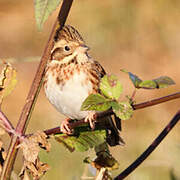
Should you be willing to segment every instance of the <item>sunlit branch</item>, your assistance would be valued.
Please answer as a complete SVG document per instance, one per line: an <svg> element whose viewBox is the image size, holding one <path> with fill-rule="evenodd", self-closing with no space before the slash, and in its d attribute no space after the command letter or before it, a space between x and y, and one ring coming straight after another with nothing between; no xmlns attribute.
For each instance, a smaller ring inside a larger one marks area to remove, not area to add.
<svg viewBox="0 0 180 180"><path fill-rule="evenodd" d="M180 92L176 92L178 93L171 94L167 96L165 96L155 99L147 101L142 103L136 104L133 105L133 109L136 110L144 108L155 105L165 102L175 99L180 98ZM63 133L60 131L60 127L57 127L43 131L47 134L45 135L50 135L59 133ZM103 112L101 112L97 113L97 119L100 118L114 114L113 113L113 111L111 109ZM74 122L69 124L71 125L69 125L71 129L72 129L83 124L87 124L88 123L84 121L84 119Z"/></svg>

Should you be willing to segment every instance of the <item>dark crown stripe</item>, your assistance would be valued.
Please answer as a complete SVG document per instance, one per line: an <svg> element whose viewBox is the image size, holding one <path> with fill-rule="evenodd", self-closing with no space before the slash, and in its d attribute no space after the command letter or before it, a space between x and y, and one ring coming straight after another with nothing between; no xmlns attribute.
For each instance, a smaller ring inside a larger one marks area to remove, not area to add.
<svg viewBox="0 0 180 180"><path fill-rule="evenodd" d="M61 39L64 39L68 41L73 41L71 40L77 41L81 43L85 42L84 41L82 37L75 28L69 25L64 26L61 30L60 27L58 30L57 28L56 34L54 38L54 42L55 40L56 42Z"/></svg>
<svg viewBox="0 0 180 180"><path fill-rule="evenodd" d="M66 27L64 29L67 36L71 37L71 39L75 39L73 37L73 32L69 30L71 29Z"/></svg>

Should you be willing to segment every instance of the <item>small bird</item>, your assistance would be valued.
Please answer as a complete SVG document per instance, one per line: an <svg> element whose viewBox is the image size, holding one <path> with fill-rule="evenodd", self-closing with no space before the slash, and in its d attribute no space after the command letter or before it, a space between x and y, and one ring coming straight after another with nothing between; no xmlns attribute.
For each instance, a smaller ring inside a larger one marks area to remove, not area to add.
<svg viewBox="0 0 180 180"><path fill-rule="evenodd" d="M95 111L81 111L81 106L84 100L91 94L100 93L99 85L102 77L106 74L102 66L96 61L88 55L89 47L85 43L82 37L75 28L69 25L65 25L62 29L58 29L54 38L54 43L53 47L51 51L51 57L48 63L45 71L44 84L45 93L51 104L53 104L56 109L67 117L69 118L62 122L60 127L62 132L67 134L71 134L72 132L68 125L70 120L73 119L79 120L85 118L85 122L89 122L91 128L94 129L95 125ZM116 141L122 140L117 134L119 130L115 130L116 136ZM106 119L110 119L111 122L111 117L107 117Z"/></svg>

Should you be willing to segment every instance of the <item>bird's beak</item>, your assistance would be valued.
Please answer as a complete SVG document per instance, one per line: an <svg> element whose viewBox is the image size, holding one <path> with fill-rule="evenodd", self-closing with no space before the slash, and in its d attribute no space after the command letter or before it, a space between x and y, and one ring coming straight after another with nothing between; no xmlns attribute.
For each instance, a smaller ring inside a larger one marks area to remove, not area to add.
<svg viewBox="0 0 180 180"><path fill-rule="evenodd" d="M87 52L90 48L87 46L83 44L79 46L78 49L79 52L83 53Z"/></svg>

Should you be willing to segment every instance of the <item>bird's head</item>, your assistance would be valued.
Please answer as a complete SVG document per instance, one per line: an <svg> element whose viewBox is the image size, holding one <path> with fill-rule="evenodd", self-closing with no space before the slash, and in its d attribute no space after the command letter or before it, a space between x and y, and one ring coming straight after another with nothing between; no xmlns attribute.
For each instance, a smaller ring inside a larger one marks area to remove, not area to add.
<svg viewBox="0 0 180 180"><path fill-rule="evenodd" d="M80 54L86 53L89 49L90 48L86 46L84 41L82 37L77 30L73 27L69 25L65 25L61 30L57 30L54 40L54 44L53 48L51 52L51 60L56 60L60 61L68 58L65 57L70 57L72 58Z"/></svg>

